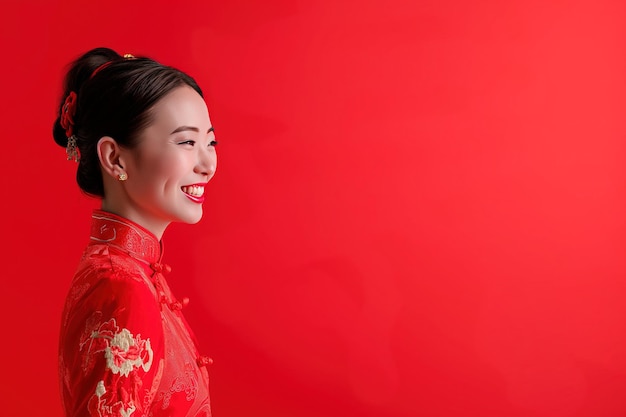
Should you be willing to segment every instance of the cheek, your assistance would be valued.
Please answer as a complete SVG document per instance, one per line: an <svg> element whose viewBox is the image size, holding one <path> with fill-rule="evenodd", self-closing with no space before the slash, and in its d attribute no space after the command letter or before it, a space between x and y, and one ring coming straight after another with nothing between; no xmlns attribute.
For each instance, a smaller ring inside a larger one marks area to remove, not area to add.
<svg viewBox="0 0 626 417"><path fill-rule="evenodd" d="M190 164L185 154L173 154L175 155L170 155L166 158L162 158L157 161L155 160L152 167L150 169L154 177L158 177L160 182L167 188L173 187L177 188L189 181L189 174L193 169L193 165Z"/></svg>
<svg viewBox="0 0 626 417"><path fill-rule="evenodd" d="M163 153L165 154L145 155L141 159L137 161L137 168L142 176L149 176L162 178L172 176L179 170L182 165L179 157L175 154L171 154Z"/></svg>
<svg viewBox="0 0 626 417"><path fill-rule="evenodd" d="M139 182L147 189L166 191L184 185L187 181L191 181L189 174L193 172L193 153L173 148L168 148L156 153L154 149L150 151L146 151L139 153L134 161L135 172L133 174L139 184Z"/></svg>

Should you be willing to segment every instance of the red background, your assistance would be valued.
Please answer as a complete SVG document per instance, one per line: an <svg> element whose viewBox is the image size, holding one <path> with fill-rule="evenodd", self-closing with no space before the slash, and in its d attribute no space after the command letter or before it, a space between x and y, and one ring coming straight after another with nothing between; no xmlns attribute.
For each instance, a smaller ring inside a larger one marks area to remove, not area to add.
<svg viewBox="0 0 626 417"><path fill-rule="evenodd" d="M8 1L3 2L1 15L2 220L2 381L0 411L1 416L61 416L56 369L58 330L63 299L88 234L89 211L98 203L81 195L74 182L75 167L53 141L50 133L66 64L88 48L107 45L123 53L147 55L191 73L203 87L220 144L218 172L209 189L204 219L196 226L174 225L165 233L166 261L172 265L171 284L179 296L191 295L187 314L205 351L212 355L212 400L215 417L263 416L308 417L372 416L597 417L626 415L625 214L626 4L620 0L539 1L368 0L266 1Z"/></svg>

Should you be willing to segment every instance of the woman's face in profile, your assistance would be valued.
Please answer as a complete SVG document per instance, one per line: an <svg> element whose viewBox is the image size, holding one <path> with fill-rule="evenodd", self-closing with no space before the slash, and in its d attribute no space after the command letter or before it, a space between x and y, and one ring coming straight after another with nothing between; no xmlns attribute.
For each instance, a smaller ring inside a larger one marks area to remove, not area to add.
<svg viewBox="0 0 626 417"><path fill-rule="evenodd" d="M185 85L173 90L156 103L152 110L152 122L139 136L138 145L134 148L124 150L128 180L125 187L128 194L129 209L147 224L177 221L188 223L196 223L202 218L205 186L215 173L217 160L214 144L215 139L206 104L201 96L190 87Z"/></svg>

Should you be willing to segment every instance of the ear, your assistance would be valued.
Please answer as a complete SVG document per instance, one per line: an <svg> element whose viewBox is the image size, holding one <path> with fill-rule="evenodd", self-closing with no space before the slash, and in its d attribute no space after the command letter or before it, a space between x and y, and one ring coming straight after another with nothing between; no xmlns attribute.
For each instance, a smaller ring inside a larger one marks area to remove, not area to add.
<svg viewBox="0 0 626 417"><path fill-rule="evenodd" d="M100 163L105 173L115 178L117 178L120 174L125 173L125 167L124 165L120 147L112 137L104 136L97 142L97 152Z"/></svg>

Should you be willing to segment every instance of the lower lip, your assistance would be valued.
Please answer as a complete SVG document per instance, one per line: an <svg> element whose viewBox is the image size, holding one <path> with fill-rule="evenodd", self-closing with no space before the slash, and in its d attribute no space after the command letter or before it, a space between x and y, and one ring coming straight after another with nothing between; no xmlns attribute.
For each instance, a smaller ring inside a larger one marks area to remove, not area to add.
<svg viewBox="0 0 626 417"><path fill-rule="evenodd" d="M187 198L196 203L201 204L204 202L205 198L204 196L197 197L184 193Z"/></svg>

